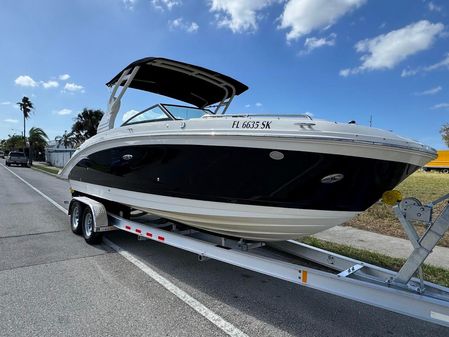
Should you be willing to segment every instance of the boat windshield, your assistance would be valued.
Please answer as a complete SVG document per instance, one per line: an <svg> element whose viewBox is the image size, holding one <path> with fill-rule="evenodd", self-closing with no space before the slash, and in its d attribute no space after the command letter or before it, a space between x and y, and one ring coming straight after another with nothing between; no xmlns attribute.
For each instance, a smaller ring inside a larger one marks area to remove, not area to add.
<svg viewBox="0 0 449 337"><path fill-rule="evenodd" d="M129 119L124 123L121 125L127 125L134 124L151 122L156 121L171 120L172 118L167 115L159 105L157 105L138 113Z"/></svg>
<svg viewBox="0 0 449 337"><path fill-rule="evenodd" d="M175 105L167 104L162 104L163 106L175 119L186 120L194 118L200 118L204 115L207 114L212 114L210 110L192 107Z"/></svg>

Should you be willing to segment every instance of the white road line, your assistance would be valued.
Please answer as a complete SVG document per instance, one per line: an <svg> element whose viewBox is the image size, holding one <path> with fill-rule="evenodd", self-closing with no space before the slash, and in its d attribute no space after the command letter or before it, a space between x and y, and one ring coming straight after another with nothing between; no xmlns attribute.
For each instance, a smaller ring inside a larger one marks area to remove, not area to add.
<svg viewBox="0 0 449 337"><path fill-rule="evenodd" d="M192 297L184 291L162 276L153 269L138 259L133 255L104 237L103 241L109 246L126 259L132 263L165 288L188 305L223 331L230 336L237 337L248 337L248 335L243 332Z"/></svg>
<svg viewBox="0 0 449 337"><path fill-rule="evenodd" d="M36 192L46 199L56 207L60 210L66 214L68 214L68 212L65 208L60 205L55 201L40 191L32 185L15 173L4 165L0 165L2 166L11 173L28 186Z"/></svg>
<svg viewBox="0 0 449 337"><path fill-rule="evenodd" d="M132 254L104 237L103 242L113 249L119 254L137 267L150 277L161 285L197 312L216 326L228 335L234 337L247 337L249 336L207 307L158 273L153 269L138 259ZM1 165L28 186L64 213L67 214L67 210L61 206L56 202L12 171L3 165Z"/></svg>

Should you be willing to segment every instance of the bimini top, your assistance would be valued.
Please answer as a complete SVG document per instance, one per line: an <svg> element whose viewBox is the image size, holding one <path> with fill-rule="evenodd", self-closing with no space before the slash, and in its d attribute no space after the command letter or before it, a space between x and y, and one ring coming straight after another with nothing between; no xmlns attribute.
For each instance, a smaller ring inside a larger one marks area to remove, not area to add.
<svg viewBox="0 0 449 337"><path fill-rule="evenodd" d="M202 67L163 58L151 57L147 57L136 61L130 64L106 84L111 87L118 81L123 73L139 67L137 72L129 85L129 87L159 94L169 97L203 108L212 104L222 102L227 99L232 99L233 95L238 95L247 90L249 88L240 82L230 77ZM125 76L119 85L124 85L126 78Z"/></svg>

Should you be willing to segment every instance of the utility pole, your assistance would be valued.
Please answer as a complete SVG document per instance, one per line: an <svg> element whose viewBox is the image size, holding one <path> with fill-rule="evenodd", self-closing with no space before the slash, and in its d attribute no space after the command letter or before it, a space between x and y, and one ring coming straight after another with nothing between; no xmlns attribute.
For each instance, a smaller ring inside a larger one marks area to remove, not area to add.
<svg viewBox="0 0 449 337"><path fill-rule="evenodd" d="M370 114L369 126L372 127L372 114Z"/></svg>

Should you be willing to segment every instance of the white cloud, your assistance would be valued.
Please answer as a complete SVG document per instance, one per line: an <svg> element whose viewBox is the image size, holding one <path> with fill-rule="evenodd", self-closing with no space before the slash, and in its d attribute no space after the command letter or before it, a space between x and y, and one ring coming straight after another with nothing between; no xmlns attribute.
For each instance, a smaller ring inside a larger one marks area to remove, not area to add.
<svg viewBox="0 0 449 337"><path fill-rule="evenodd" d="M432 95L436 94L442 90L442 88L441 86L437 86L430 89L420 92L416 92L415 95L417 96Z"/></svg>
<svg viewBox="0 0 449 337"><path fill-rule="evenodd" d="M182 1L178 0L151 0L153 7L159 10L163 11L166 9L171 10L173 7L182 5Z"/></svg>
<svg viewBox="0 0 449 337"><path fill-rule="evenodd" d="M437 5L431 1L428 4L428 9L431 11L437 12L441 12L442 11L442 7Z"/></svg>
<svg viewBox="0 0 449 337"><path fill-rule="evenodd" d="M317 29L324 29L329 27L336 23L340 17L361 6L367 1L365 0L289 0L285 6L282 14L280 17L280 23L279 28L289 30L286 35L287 41L295 40L303 36L308 34Z"/></svg>
<svg viewBox="0 0 449 337"><path fill-rule="evenodd" d="M444 24L438 23L434 24L426 20L424 20L411 24L397 30L391 31L387 34L383 34L371 39L360 40L355 46L356 51L364 54L361 58L362 64L358 67L350 69L344 69L340 71L340 75L344 76L370 70L391 69L408 57L416 53L430 48L435 39L444 28Z"/></svg>
<svg viewBox="0 0 449 337"><path fill-rule="evenodd" d="M210 0L210 11L216 13L215 16L219 27L224 27L228 28L235 33L240 33L246 31L255 31L258 27L257 22L260 18L259 11L273 3L279 0Z"/></svg>
<svg viewBox="0 0 449 337"><path fill-rule="evenodd" d="M199 25L195 22L191 22L189 23L184 21L184 19L180 17L180 18L175 19L168 22L169 28L172 30L182 30L191 33L197 32L199 28Z"/></svg>
<svg viewBox="0 0 449 337"><path fill-rule="evenodd" d="M442 103L434 105L431 109L449 109L449 103Z"/></svg>
<svg viewBox="0 0 449 337"><path fill-rule="evenodd" d="M124 113L123 117L122 118L122 122L125 122L132 117L138 113L140 112L138 111L133 109L131 110L130 110Z"/></svg>
<svg viewBox="0 0 449 337"><path fill-rule="evenodd" d="M15 79L15 84L20 86L29 87L37 87L38 85L39 84L30 77L31 76L25 75L21 75Z"/></svg>
<svg viewBox="0 0 449 337"><path fill-rule="evenodd" d="M407 77L416 75L420 70L418 69L403 69L401 73L401 77Z"/></svg>
<svg viewBox="0 0 449 337"><path fill-rule="evenodd" d="M75 92L84 92L84 87L81 85L80 85L73 83L66 83L64 87L64 91Z"/></svg>
<svg viewBox="0 0 449 337"><path fill-rule="evenodd" d="M300 52L300 54L307 54L309 53L315 49L326 46L334 46L336 42L336 35L335 33L331 33L326 39L326 37L322 38L318 38L314 37L306 38L304 45L305 49Z"/></svg>
<svg viewBox="0 0 449 337"><path fill-rule="evenodd" d="M62 108L64 109L61 109L57 111L55 111L56 114L61 115L68 115L72 113L72 110L66 108Z"/></svg>
<svg viewBox="0 0 449 337"><path fill-rule="evenodd" d="M449 71L449 54L448 52L443 60L434 64L428 66L415 68L416 69L404 69L401 74L402 77L414 76L420 72L428 72L442 68L447 68Z"/></svg>
<svg viewBox="0 0 449 337"><path fill-rule="evenodd" d="M189 32L189 33L198 31L199 27L199 25L195 22L191 22L189 26L187 28L187 32Z"/></svg>
<svg viewBox="0 0 449 337"><path fill-rule="evenodd" d="M262 103L258 102L254 104L256 105L254 106L258 107L262 107L264 105Z"/></svg>
<svg viewBox="0 0 449 337"><path fill-rule="evenodd" d="M424 68L425 71L432 71L441 68L445 68L449 69L449 53L448 53L445 58L441 61L431 65Z"/></svg>
<svg viewBox="0 0 449 337"><path fill-rule="evenodd" d="M133 10L134 8L134 6L137 1L138 0L122 0L123 4L124 5L126 9Z"/></svg>
<svg viewBox="0 0 449 337"><path fill-rule="evenodd" d="M68 80L70 77L70 75L68 74L62 74L58 76L59 80L64 81Z"/></svg>
<svg viewBox="0 0 449 337"><path fill-rule="evenodd" d="M247 104L246 103L245 108L250 108L252 106L249 104Z"/></svg>
<svg viewBox="0 0 449 337"><path fill-rule="evenodd" d="M8 118L3 120L5 121L3 122L10 123L18 123L18 120L16 119Z"/></svg>
<svg viewBox="0 0 449 337"><path fill-rule="evenodd" d="M344 69L340 70L339 75L343 77L346 77L350 75L351 73L351 69L349 68Z"/></svg>
<svg viewBox="0 0 449 337"><path fill-rule="evenodd" d="M53 80L50 80L46 82L41 81L41 83L45 89L51 88L55 88L59 86L59 83L58 82Z"/></svg>
<svg viewBox="0 0 449 337"><path fill-rule="evenodd" d="M0 103L0 105L8 105L13 104L9 101L4 101Z"/></svg>

